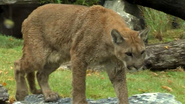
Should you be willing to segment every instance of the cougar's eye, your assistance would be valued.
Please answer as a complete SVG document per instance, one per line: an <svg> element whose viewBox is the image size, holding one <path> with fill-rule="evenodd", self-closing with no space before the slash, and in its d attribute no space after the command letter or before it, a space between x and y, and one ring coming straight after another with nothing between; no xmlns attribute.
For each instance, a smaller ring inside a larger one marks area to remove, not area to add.
<svg viewBox="0 0 185 104"><path fill-rule="evenodd" d="M129 52L124 53L128 56L132 57L132 53L130 52Z"/></svg>
<svg viewBox="0 0 185 104"><path fill-rule="evenodd" d="M143 51L142 50L141 55L144 54L145 51Z"/></svg>

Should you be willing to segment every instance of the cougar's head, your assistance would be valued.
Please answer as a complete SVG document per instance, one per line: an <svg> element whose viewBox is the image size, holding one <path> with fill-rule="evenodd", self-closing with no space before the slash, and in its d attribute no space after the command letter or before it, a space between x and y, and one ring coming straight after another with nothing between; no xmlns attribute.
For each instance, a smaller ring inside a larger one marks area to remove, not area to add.
<svg viewBox="0 0 185 104"><path fill-rule="evenodd" d="M131 30L127 31L119 31L115 29L114 28L111 32L112 39L114 46L114 52L116 57L124 63L125 67L127 67L128 70L140 70L144 66L145 56L146 56L145 49L145 45L144 41L146 41L148 34L149 29L147 27L147 29L140 31L135 31Z"/></svg>

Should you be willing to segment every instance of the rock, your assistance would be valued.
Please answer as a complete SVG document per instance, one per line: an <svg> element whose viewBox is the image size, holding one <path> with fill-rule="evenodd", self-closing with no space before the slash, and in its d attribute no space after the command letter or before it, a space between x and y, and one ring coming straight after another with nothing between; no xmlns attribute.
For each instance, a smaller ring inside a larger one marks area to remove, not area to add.
<svg viewBox="0 0 185 104"><path fill-rule="evenodd" d="M6 102L7 100L8 102L9 96L7 89L5 88L0 84L0 104L5 104Z"/></svg>
<svg viewBox="0 0 185 104"><path fill-rule="evenodd" d="M129 98L129 104L182 104L182 103L176 100L174 96L168 93L145 93L141 94L138 94L134 95ZM62 98L55 102L44 102L44 97L41 93L40 95L30 95L25 98L25 101L19 101L12 103L15 104L71 104L72 99L70 98ZM89 104L117 104L117 98L112 98L110 97L106 99L101 99L94 101L96 100L87 99L88 103Z"/></svg>
<svg viewBox="0 0 185 104"><path fill-rule="evenodd" d="M138 94L134 95L129 98L129 104L183 104L175 99L175 98L176 97L168 93L144 93L142 94Z"/></svg>
<svg viewBox="0 0 185 104"><path fill-rule="evenodd" d="M123 17L125 21L129 27L130 28L134 30L141 30L145 28L145 23L143 17L140 15L142 14L140 10L137 6L138 5L132 4L131 4L123 0L106 0L104 4L104 7L107 8L114 10L116 12Z"/></svg>

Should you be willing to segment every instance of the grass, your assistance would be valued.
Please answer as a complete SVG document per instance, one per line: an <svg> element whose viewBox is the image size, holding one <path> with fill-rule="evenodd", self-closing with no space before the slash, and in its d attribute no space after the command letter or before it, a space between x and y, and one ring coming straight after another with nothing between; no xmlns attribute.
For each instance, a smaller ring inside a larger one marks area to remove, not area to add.
<svg viewBox="0 0 185 104"><path fill-rule="evenodd" d="M142 8L142 10L144 14L145 20L147 24L150 28L150 33L154 34L155 35L150 35L149 39L150 38L153 38L159 36L161 36L163 32L164 32L172 26L170 26L168 25L170 21L169 20L167 16L168 15L162 12L160 12L156 10L148 8Z"/></svg>
<svg viewBox="0 0 185 104"><path fill-rule="evenodd" d="M146 70L136 73L127 73L127 84L128 88L129 96L146 92L157 92L170 93L176 96L177 100L182 101L180 102L185 103L184 94L185 96L185 72L181 70L182 71L171 71L151 72L150 70ZM16 39L12 37L8 37L0 35L0 42L1 40L0 49L0 66L0 83L4 85L8 90L11 99L14 99L15 91L15 83L13 66L13 62L17 59L21 57L22 53L22 40ZM92 99L98 99L110 97L115 97L114 89L113 89L112 85L109 80L107 74L104 72L88 72L86 81L87 91L86 89L87 98ZM49 82L52 89L56 92L58 92L61 97L71 97L71 92L72 88L71 83L72 74L70 70L66 70L58 69L58 70L51 74Z"/></svg>
<svg viewBox="0 0 185 104"><path fill-rule="evenodd" d="M184 30L185 24L184 20L181 19L167 14L163 12L159 11L149 8L145 7L146 8L141 7L139 8L143 11L143 15L145 19L147 26L150 27L149 38L149 43L159 43L168 42L174 40L176 40L184 38L184 34L185 34ZM174 19L175 18L177 23L178 23L180 28L176 29L172 29L172 23Z"/></svg>
<svg viewBox="0 0 185 104"><path fill-rule="evenodd" d="M17 47L22 47L23 41L20 39L16 39L10 36L8 36L0 35L1 45L0 43L0 48L6 48L7 49Z"/></svg>
<svg viewBox="0 0 185 104"><path fill-rule="evenodd" d="M148 42L151 44L159 43L163 43L172 41L176 40L183 39L185 38L185 31L182 29L170 29L165 32L163 32L162 40L160 40L156 38L152 38L150 37ZM152 35L151 33L150 35Z"/></svg>

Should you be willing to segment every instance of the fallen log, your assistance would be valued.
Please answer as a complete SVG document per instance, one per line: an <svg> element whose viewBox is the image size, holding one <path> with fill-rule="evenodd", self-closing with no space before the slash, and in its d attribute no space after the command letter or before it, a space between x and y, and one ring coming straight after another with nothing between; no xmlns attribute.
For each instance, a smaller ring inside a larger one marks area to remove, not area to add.
<svg viewBox="0 0 185 104"><path fill-rule="evenodd" d="M147 57L145 63L145 67L148 69L154 70L158 70L173 69L179 67L179 66L184 67L185 67L185 39L181 39L181 40L174 41L167 43L154 44L146 46Z"/></svg>
<svg viewBox="0 0 185 104"><path fill-rule="evenodd" d="M142 6L149 7L154 9L159 10L172 15L176 16L185 20L185 4L184 0L126 0L127 2L140 5Z"/></svg>

